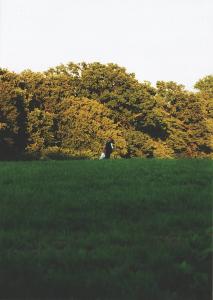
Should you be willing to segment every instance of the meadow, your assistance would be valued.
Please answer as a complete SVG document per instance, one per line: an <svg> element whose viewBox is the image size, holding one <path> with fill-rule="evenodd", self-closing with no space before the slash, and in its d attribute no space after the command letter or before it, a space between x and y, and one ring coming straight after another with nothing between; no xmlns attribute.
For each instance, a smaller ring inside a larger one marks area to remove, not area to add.
<svg viewBox="0 0 213 300"><path fill-rule="evenodd" d="M137 159L121 160L97 161L84 160L0 162L0 299L26 299L115 300L125 299L132 300L211 300L211 250L212 204L213 188L212 183L213 161L205 159L181 159L177 160Z"/></svg>

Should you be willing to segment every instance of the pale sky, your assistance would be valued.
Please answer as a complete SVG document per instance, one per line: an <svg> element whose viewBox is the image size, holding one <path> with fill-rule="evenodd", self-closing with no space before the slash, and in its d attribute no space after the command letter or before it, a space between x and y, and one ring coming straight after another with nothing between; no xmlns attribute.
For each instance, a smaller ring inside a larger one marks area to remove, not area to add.
<svg viewBox="0 0 213 300"><path fill-rule="evenodd" d="M128 72L134 72L139 81L147 80L154 84L159 80L172 80L182 84L191 89L196 81L200 78L213 73L213 0L0 0L0 67L18 72L28 68L34 71L42 71L61 63L76 62L91 62L98 61L102 63L112 62L125 67Z"/></svg>

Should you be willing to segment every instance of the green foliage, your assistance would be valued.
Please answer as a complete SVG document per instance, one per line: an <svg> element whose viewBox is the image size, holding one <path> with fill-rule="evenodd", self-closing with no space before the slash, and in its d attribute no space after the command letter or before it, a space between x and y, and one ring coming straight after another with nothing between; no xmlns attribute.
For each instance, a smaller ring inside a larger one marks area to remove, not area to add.
<svg viewBox="0 0 213 300"><path fill-rule="evenodd" d="M143 132L134 130L134 128L132 128L130 129L125 131L124 134L125 138L127 142L128 147L127 148L127 152L126 157L130 158L133 157L154 157L153 150L154 152L154 147L153 143L154 141L150 138L148 134L144 133Z"/></svg>
<svg viewBox="0 0 213 300"><path fill-rule="evenodd" d="M26 129L26 113L24 92L20 87L19 76L6 70L1 69L0 72L0 158L8 158L17 154L20 154L24 149L26 145L27 136Z"/></svg>
<svg viewBox="0 0 213 300"><path fill-rule="evenodd" d="M126 153L126 142L122 135L122 129L119 125L114 123L110 118L111 112L103 105L94 100L90 100L86 98L78 98L72 97L62 101L60 107L58 129L58 136L62 148L69 148L73 151L90 151L93 157L97 158L100 154L108 137L112 137L116 142L116 151L112 154L115 156L119 156Z"/></svg>
<svg viewBox="0 0 213 300"><path fill-rule="evenodd" d="M53 146L49 147L42 149L41 154L41 158L44 159L65 160L63 159L93 159L94 157L94 153L90 150L89 149L83 150L77 150L70 148L60 147L56 146Z"/></svg>
<svg viewBox="0 0 213 300"><path fill-rule="evenodd" d="M132 73L127 73L125 68L111 63L105 65L97 62L76 64L71 62L65 65L60 65L43 72L34 72L26 70L18 74L0 68L0 158L17 158L22 157L23 152L41 157L51 155L52 147L60 152L59 157L79 157L98 158L108 137L112 136L116 143L116 149L113 153L112 157L166 157L170 158L181 157L213 157L213 114L212 75L206 76L195 84L199 92L189 92L184 87L173 82L158 81L155 89L148 81L139 82Z"/></svg>
<svg viewBox="0 0 213 300"><path fill-rule="evenodd" d="M202 93L207 94L212 100L213 96L213 75L209 75L201 79L196 83L194 87L197 89L199 89Z"/></svg>
<svg viewBox="0 0 213 300"><path fill-rule="evenodd" d="M39 153L44 149L54 144L54 134L53 130L54 126L54 120L53 122L54 115L48 112L43 111L36 108L28 114L28 127L29 143L27 149L27 151L32 152L32 153L37 152Z"/></svg>
<svg viewBox="0 0 213 300"><path fill-rule="evenodd" d="M203 114L204 118L203 127L205 127L205 137L206 135L205 143L202 145L200 150L205 153L206 151L212 158L213 148L213 133L212 135L213 129L213 76L209 75L200 80L195 84L195 88L199 89L200 90L198 94L197 95L201 102L202 102L203 108Z"/></svg>
<svg viewBox="0 0 213 300"><path fill-rule="evenodd" d="M82 95L89 98L95 99L107 105L111 109L129 115L131 112L138 111L138 105L141 101L144 95L148 94L147 89L151 90L151 86L142 85L136 80L134 74L128 74L125 69L117 65L112 63L105 65L98 63L94 63L90 64L82 64L81 76L82 86Z"/></svg>
<svg viewBox="0 0 213 300"><path fill-rule="evenodd" d="M70 63L66 65L61 65L55 68L52 68L46 72L47 75L51 74L51 76L65 76L70 83L69 94L71 96L80 97L84 97L98 101L105 105L114 111L114 117L120 118L123 113L127 117L131 117L131 114L138 111L138 106L141 102L144 99L155 93L155 89L151 86L149 82L139 83L135 78L135 74L128 74L124 68L112 63L104 65L100 63L96 62L91 64L83 63L78 64Z"/></svg>
<svg viewBox="0 0 213 300"><path fill-rule="evenodd" d="M180 155L190 157L195 157L208 155L211 151L210 146L211 135L209 126L206 117L206 108L202 97L194 93L186 91L182 85L178 85L173 82L157 82L158 94L164 98L165 109L168 114L167 123L167 129L168 133L167 140L167 145L171 147L177 155Z"/></svg>
<svg viewBox="0 0 213 300"><path fill-rule="evenodd" d="M159 138L163 140L165 140L168 136L168 125L169 115L168 113L165 109L165 99L161 97L158 95L152 97L146 98L140 106L140 111L135 117L134 124L137 130L143 131L150 135L153 138Z"/></svg>

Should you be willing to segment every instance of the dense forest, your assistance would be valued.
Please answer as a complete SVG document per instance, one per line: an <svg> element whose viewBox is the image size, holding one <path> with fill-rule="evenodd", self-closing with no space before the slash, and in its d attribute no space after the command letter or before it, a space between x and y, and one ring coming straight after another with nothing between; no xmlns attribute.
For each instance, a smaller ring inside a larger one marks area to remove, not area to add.
<svg viewBox="0 0 213 300"><path fill-rule="evenodd" d="M115 64L103 64L96 62L94 63L70 63L52 68L44 72L34 72L30 70L26 70L18 74L5 69L0 69L0 159L82 158L98 158L108 137L115 139L116 148L112 156L125 158L138 157L172 158L185 157L189 158L200 157L213 158L213 76L209 75L197 81L194 86L196 91L187 91L183 85L172 82L157 81L155 88L147 81L139 82L133 73L127 73L126 69Z"/></svg>

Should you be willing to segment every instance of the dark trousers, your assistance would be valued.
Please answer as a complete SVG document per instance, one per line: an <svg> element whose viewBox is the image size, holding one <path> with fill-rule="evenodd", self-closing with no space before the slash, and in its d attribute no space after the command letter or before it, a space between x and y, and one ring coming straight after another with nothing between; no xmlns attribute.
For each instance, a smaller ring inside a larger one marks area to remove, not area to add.
<svg viewBox="0 0 213 300"><path fill-rule="evenodd" d="M105 159L110 159L111 152L106 152L105 155Z"/></svg>

